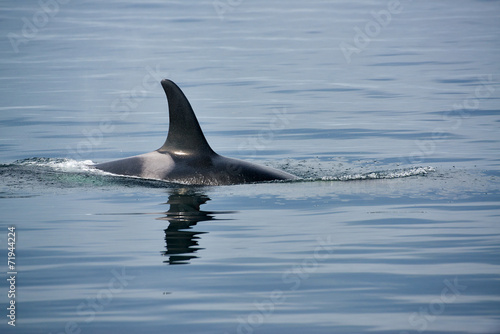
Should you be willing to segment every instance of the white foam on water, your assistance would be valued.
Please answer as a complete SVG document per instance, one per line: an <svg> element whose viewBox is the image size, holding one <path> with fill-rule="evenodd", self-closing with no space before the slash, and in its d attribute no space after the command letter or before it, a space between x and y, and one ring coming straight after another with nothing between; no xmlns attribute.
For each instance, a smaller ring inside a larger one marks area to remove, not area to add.
<svg viewBox="0 0 500 334"><path fill-rule="evenodd" d="M18 160L13 163L17 165L28 166L33 166L48 167L58 171L69 172L85 172L95 170L92 166L94 165L94 162L90 160L85 160L81 161L70 159L41 158L27 158L29 159Z"/></svg>
<svg viewBox="0 0 500 334"><path fill-rule="evenodd" d="M342 181L363 180L386 179L392 179L408 177L415 176L422 176L435 171L435 168L428 166L426 167L415 167L404 169L397 170L381 171L362 173L347 174L336 176L324 176L319 179L327 181Z"/></svg>

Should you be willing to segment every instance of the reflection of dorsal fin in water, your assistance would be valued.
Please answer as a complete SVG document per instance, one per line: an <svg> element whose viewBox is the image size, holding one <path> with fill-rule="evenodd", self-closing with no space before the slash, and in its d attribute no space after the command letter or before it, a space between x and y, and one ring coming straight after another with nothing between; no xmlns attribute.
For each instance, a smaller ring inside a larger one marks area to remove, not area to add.
<svg viewBox="0 0 500 334"><path fill-rule="evenodd" d="M205 232L182 231L171 229L167 229L165 230L166 251L162 251L162 255L169 256L169 260L164 261L164 263L175 264L185 264L189 263L188 261L194 258L199 258L195 255L188 255L196 252L203 249L199 245L198 240L200 239L197 235L207 233Z"/></svg>
<svg viewBox="0 0 500 334"><path fill-rule="evenodd" d="M187 264L191 259L199 257L193 254L202 249L199 245L200 235L208 232L192 231L192 226L194 226L199 222L211 220L215 219L213 215L220 212L210 212L200 210L200 206L211 200L206 195L197 193L187 193L182 189L178 189L175 193L170 195L166 204L170 205L169 209L164 216L156 219L161 220L169 221L169 225L165 230L166 251L162 251L161 254L170 258L163 262L171 264Z"/></svg>
<svg viewBox="0 0 500 334"><path fill-rule="evenodd" d="M170 205L170 209L166 212L166 216L160 219L168 220L172 223L168 228L183 229L190 228L190 226L195 225L199 222L214 219L210 212L201 211L199 207L211 199L204 195L194 195L176 194L170 196L166 204Z"/></svg>

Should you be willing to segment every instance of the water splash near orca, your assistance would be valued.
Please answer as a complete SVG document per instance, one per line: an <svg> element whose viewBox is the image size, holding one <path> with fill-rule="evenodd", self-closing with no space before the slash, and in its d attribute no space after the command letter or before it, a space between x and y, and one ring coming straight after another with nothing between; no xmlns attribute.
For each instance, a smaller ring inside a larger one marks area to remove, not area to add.
<svg viewBox="0 0 500 334"><path fill-rule="evenodd" d="M93 162L89 160L81 161L70 159L40 158L29 158L16 161L10 164L0 164L0 173L1 185L3 189L19 190L24 189L41 190L49 188L65 189L69 188L130 187L163 188L173 188L179 184L160 180L151 180L130 176L113 175L91 167ZM399 179L413 177L426 176L436 171L432 166L425 167L417 166L397 169L375 170L368 167L366 171L353 171L353 166L344 165L340 168L336 165L325 163L319 163L313 160L306 163L289 161L285 162L276 162L270 163L271 166L283 169L299 175L302 179L284 182L334 182L357 181L384 179Z"/></svg>

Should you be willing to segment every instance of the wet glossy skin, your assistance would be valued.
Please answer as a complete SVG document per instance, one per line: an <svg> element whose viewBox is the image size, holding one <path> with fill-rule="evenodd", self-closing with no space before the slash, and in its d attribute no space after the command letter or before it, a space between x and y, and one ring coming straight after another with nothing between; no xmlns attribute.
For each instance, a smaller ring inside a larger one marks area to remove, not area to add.
<svg viewBox="0 0 500 334"><path fill-rule="evenodd" d="M213 151L206 140L193 111L187 99L177 85L169 80L161 80L168 100L170 122L168 136L163 146L155 151L140 155L96 165L98 169L115 174L141 177L151 179L158 179L187 184L210 185L223 185L262 182L277 180L292 180L298 178L286 172L236 159L223 157Z"/></svg>

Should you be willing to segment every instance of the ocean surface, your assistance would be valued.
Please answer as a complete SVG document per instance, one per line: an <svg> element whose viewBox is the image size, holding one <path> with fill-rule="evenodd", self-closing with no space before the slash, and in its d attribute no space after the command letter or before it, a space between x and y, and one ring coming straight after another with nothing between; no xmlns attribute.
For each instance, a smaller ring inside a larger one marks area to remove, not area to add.
<svg viewBox="0 0 500 334"><path fill-rule="evenodd" d="M7 0L0 3L0 333L223 333L363 333L386 334L433 333L500 333L500 1L473 0L411 1L270 1L220 0L198 1L135 1ZM103 174L88 165L152 151L163 145L168 129L167 103L159 81L165 77L179 84L190 101L211 147L220 154L282 169L301 177L301 181L201 187Z"/></svg>

